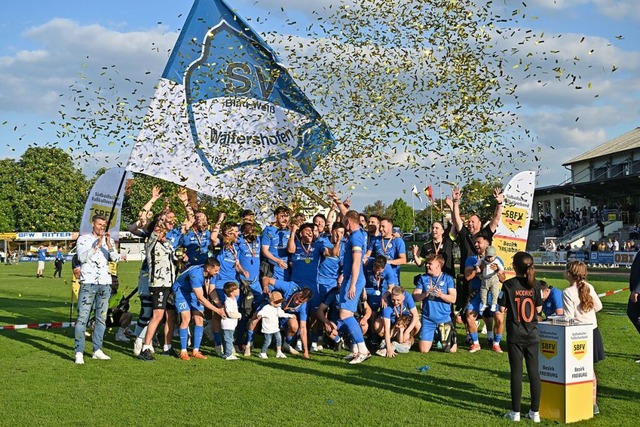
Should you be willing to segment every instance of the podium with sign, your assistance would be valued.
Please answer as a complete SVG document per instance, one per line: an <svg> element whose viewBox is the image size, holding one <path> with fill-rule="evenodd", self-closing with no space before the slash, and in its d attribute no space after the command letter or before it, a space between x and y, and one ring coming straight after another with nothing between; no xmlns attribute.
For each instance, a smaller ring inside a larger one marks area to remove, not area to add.
<svg viewBox="0 0 640 427"><path fill-rule="evenodd" d="M541 393L540 412L541 418L567 423L593 418L593 348L592 325L573 323L569 321L556 320L538 323L540 335L539 360L539 369L541 380Z"/></svg>

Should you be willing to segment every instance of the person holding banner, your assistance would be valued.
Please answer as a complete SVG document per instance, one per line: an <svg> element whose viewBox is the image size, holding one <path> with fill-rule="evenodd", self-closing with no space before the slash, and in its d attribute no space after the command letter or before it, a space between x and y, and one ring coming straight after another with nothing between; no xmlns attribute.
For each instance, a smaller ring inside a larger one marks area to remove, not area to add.
<svg viewBox="0 0 640 427"><path fill-rule="evenodd" d="M80 290L78 300L78 317L75 327L75 343L74 347L76 364L84 364L83 352L85 345L85 333L91 310L95 304L95 325L92 336L93 352L93 359L104 360L111 359L102 350L103 339L106 328L106 318L111 290L111 277L108 266L109 261L119 261L119 256L115 248L115 243L107 229L107 217L100 215L95 215L92 219L92 233L80 236L77 241L77 253L79 262L82 263L80 274Z"/></svg>

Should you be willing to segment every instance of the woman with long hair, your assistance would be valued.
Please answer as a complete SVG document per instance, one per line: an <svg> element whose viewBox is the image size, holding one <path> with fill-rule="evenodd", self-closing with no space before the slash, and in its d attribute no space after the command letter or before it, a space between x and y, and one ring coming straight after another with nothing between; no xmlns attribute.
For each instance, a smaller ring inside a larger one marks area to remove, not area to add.
<svg viewBox="0 0 640 427"><path fill-rule="evenodd" d="M567 264L565 273L565 277L571 285L563 291L563 301L564 315L577 320L582 323L587 323L592 325L593 329L593 360L594 364L604 359L605 355L602 338L597 323L596 313L602 309L602 304L593 286L586 281L587 275L587 267L582 261L572 261ZM599 409L596 402L597 384L597 378L594 370L593 391L593 402L594 414L599 414Z"/></svg>
<svg viewBox="0 0 640 427"><path fill-rule="evenodd" d="M541 312L543 303L538 282L535 278L535 271L533 265L533 257L525 252L518 252L513 257L513 266L516 276L504 282L498 301L501 312L507 312L506 323L509 362L510 366L511 411L504 416L513 421L520 421L520 415L522 391L523 357L525 362L530 385L531 407L527 417L536 422L540 422L539 408L541 392L540 377L538 367L539 333L537 323L537 315Z"/></svg>

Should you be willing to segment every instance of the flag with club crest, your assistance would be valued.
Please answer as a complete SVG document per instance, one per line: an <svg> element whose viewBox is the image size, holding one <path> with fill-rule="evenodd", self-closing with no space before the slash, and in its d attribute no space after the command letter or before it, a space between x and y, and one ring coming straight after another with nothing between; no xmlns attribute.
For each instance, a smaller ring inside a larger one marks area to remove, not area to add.
<svg viewBox="0 0 640 427"><path fill-rule="evenodd" d="M253 29L222 0L195 0L160 80L127 165L127 170L161 178L216 197L229 198L246 207L256 207L288 201L319 162L336 145L333 135L316 110L271 49Z"/></svg>

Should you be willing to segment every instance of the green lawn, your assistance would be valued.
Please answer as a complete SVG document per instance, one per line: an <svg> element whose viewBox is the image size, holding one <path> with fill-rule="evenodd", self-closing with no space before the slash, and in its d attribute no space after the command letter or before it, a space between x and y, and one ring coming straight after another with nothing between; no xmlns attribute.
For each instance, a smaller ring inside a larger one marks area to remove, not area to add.
<svg viewBox="0 0 640 427"><path fill-rule="evenodd" d="M205 361L182 362L176 359L161 358L153 363L141 362L131 355L131 346L114 341L114 329L105 336L105 352L113 357L111 361L94 361L88 356L84 367L73 364L73 337L71 329L0 331L0 368L4 384L0 399L0 425L160 425L292 425L374 425L378 426L462 424L467 425L509 425L500 416L509 409L509 376L507 354L499 355L486 350L470 355L464 346L458 354L444 354L437 351L424 355L414 352L390 360L375 356L361 365L347 365L339 354L327 350L308 361L291 356L287 360L248 358L233 362L213 357ZM640 354L640 337L625 315L627 291L603 299L604 308L598 316L608 358L597 365L601 415L581 425L636 425L640 416L640 365L633 362ZM24 263L17 266L0 266L0 325L69 321L70 270L66 264L63 279L35 278L36 263ZM627 287L627 276L593 274L591 281L599 292ZM121 287L125 292L134 288L139 263L120 264ZM538 274L555 286L565 287L560 272ZM528 384L524 382L523 413L528 410ZM402 280L408 284L417 270L407 268ZM211 345L205 338L204 353L212 355ZM428 372L418 372L416 368L430 365ZM52 264L47 264L46 274L52 275ZM131 309L137 314L138 307L136 302Z"/></svg>

